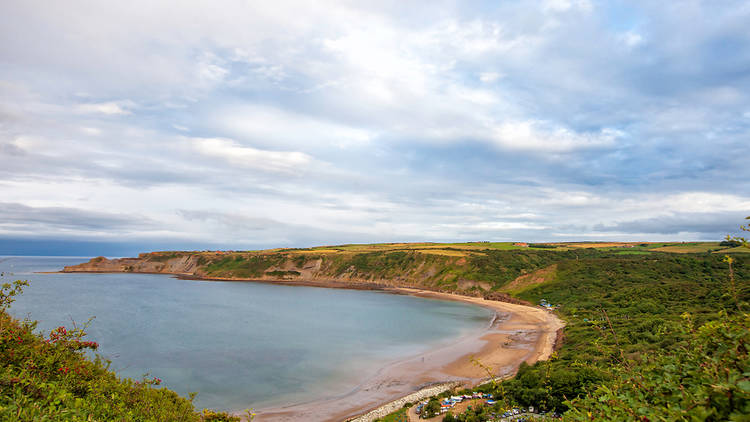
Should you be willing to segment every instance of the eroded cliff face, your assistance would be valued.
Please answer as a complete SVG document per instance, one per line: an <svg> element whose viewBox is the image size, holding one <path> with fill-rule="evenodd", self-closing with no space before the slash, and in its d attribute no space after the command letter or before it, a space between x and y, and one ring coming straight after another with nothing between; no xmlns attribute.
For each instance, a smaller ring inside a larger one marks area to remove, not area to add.
<svg viewBox="0 0 750 422"><path fill-rule="evenodd" d="M425 253L417 251L396 251L365 253L321 253L290 250L253 252L157 252L140 254L137 258L108 259L103 257L95 258L86 263L65 267L63 272L121 272L173 274L204 279L286 281L354 287L410 287L461 293L474 296L482 296L499 288L518 277L549 265L554 256L545 253L509 252L494 253L486 251L480 253L446 254Z"/></svg>
<svg viewBox="0 0 750 422"><path fill-rule="evenodd" d="M224 262L228 259L243 260L249 257L241 254L214 254L198 253L174 256L154 254L142 254L137 258L128 258L108 259L104 257L97 257L86 263L64 267L63 272L120 272L173 274L190 277L224 280L304 281L309 282L374 285L389 287L419 287L423 281L435 276L438 271L433 267L425 269L425 274L409 277L402 275L387 277L359 270L355 264L342 269L338 261L317 257L281 256L281 259L272 259L264 260L256 272L250 272L241 265L235 266ZM416 268L419 274L423 265Z"/></svg>
<svg viewBox="0 0 750 422"><path fill-rule="evenodd" d="M125 272L148 273L161 273L185 275L197 275L199 255L186 255L173 258L162 261L156 260L150 260L148 254L142 254L137 258L130 258L108 259L104 257L100 257L94 258L88 262L72 266L68 266L64 267L63 272Z"/></svg>

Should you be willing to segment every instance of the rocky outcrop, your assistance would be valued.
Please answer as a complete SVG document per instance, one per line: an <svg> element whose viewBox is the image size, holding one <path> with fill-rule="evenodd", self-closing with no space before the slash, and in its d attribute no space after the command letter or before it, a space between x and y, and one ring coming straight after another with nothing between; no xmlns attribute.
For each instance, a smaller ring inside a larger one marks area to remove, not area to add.
<svg viewBox="0 0 750 422"><path fill-rule="evenodd" d="M155 255L156 259L149 259L150 255L142 254L137 258L130 258L108 259L104 257L98 257L93 259L86 263L64 267L63 272L125 272L148 273L162 273L199 276L199 256L193 255L184 255L176 256L161 260Z"/></svg>

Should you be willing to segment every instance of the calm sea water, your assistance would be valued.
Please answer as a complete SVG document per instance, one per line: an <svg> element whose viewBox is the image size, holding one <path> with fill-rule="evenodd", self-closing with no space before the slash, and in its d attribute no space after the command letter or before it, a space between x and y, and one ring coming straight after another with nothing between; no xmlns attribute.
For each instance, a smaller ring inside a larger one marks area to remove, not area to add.
<svg viewBox="0 0 750 422"><path fill-rule="evenodd" d="M1 282L27 278L31 283L9 310L15 317L39 320L38 330L46 333L60 325L82 324L95 317L88 329L89 339L100 343L99 354L112 361L112 368L124 376L138 379L146 373L164 380L164 385L182 394L197 392L196 406L228 410L296 403L346 393L387 363L418 353L486 326L491 316L487 309L461 303L388 294L379 292L235 282L213 282L182 280L165 275L139 274L40 274L36 272L60 270L63 266L83 262L89 258L33 257L0 257Z"/></svg>

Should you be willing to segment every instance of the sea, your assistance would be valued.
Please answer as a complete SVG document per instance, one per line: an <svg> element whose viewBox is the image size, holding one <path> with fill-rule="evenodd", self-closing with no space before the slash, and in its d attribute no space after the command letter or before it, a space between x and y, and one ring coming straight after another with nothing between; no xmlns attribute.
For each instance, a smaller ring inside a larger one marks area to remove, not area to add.
<svg viewBox="0 0 750 422"><path fill-rule="evenodd" d="M47 335L58 326L86 326L87 339L101 344L97 354L111 362L111 368L121 376L138 380L145 376L163 379L163 385L185 396L191 392L198 392L194 402L197 408L237 411L308 402L346 394L388 364L413 356L486 328L493 314L485 308L458 302L391 294L385 292L294 286L255 282L223 282L179 279L169 275L120 273L106 274L80 273L52 273L66 266L88 261L90 257L24 257L0 256L0 283L21 279L30 282L8 311L17 318L38 321L37 332Z"/></svg>

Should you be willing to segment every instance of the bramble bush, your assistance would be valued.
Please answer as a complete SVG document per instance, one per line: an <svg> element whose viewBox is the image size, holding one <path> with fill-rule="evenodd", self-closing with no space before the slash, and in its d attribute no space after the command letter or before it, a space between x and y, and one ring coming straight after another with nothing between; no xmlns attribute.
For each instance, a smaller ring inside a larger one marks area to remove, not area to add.
<svg viewBox="0 0 750 422"><path fill-rule="evenodd" d="M681 330L686 342L669 352L647 354L641 362L612 366L610 373L611 379L582 398L572 400L566 403L571 409L565 415L565 420L576 421L605 420L631 421L750 421L750 314L729 315L722 310L718 319L706 323L698 329L694 329L691 314L684 314L685 322Z"/></svg>

